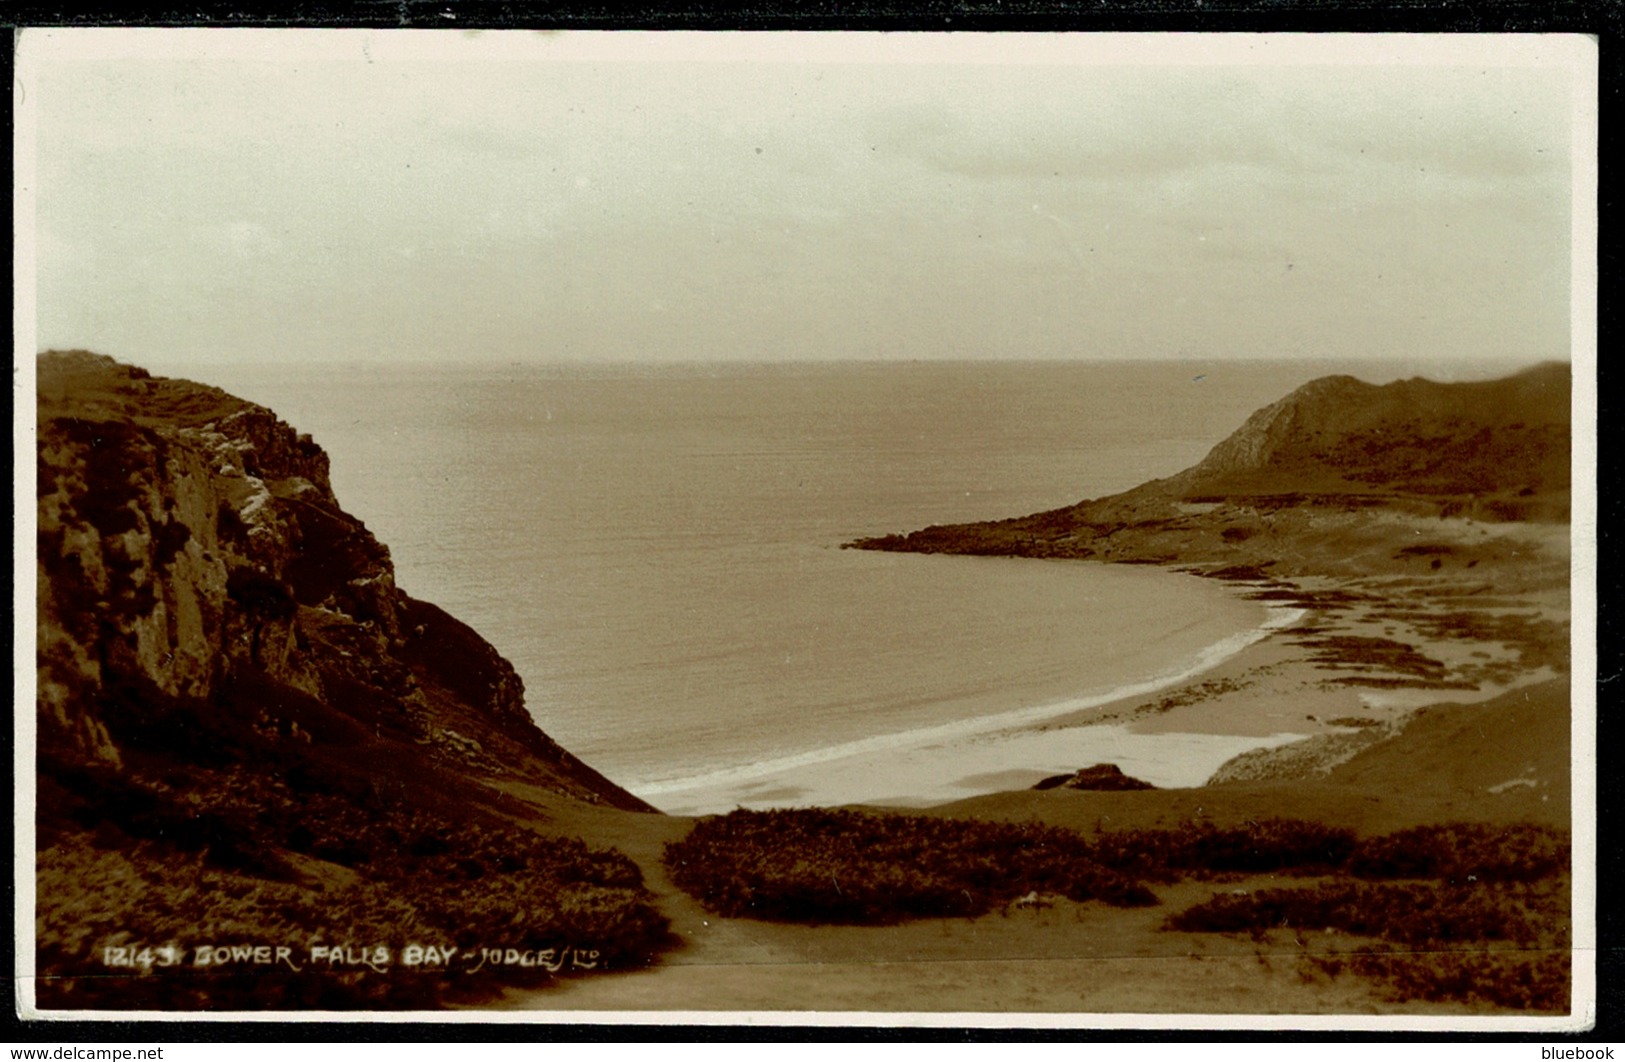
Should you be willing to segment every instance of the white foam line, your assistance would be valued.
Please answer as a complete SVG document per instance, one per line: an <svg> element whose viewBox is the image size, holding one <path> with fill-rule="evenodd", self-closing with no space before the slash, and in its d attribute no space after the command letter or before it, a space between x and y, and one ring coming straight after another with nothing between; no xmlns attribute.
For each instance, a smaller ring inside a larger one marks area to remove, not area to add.
<svg viewBox="0 0 1625 1062"><path fill-rule="evenodd" d="M1278 630L1298 622L1307 610L1272 607L1263 625L1213 643L1196 653L1184 666L1137 683L1116 687L1105 692L927 727L900 731L814 749L785 757L689 776L627 785L628 790L643 798L730 785L767 777L795 769L871 753L943 742L1025 727L1126 698L1152 693L1211 669Z"/></svg>

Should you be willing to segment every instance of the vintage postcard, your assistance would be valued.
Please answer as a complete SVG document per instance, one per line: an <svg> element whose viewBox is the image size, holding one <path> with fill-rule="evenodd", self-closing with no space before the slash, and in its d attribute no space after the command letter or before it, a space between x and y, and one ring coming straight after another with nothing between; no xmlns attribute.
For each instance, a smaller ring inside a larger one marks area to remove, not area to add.
<svg viewBox="0 0 1625 1062"><path fill-rule="evenodd" d="M18 39L17 560L17 698L19 1011L27 1018L298 1016L416 1020L1578 1030L1595 1000L1595 246L1597 43L1581 36L607 33L31 29Z"/></svg>

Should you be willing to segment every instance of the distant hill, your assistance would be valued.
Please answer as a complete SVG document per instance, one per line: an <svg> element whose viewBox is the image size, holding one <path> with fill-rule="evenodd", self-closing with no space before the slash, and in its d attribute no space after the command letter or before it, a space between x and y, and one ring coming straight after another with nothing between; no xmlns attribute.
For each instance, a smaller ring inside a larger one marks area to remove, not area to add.
<svg viewBox="0 0 1625 1062"><path fill-rule="evenodd" d="M1569 452L1571 379L1567 365L1548 364L1496 381L1444 384L1418 378L1376 387L1347 376L1326 377L1306 384L1278 402L1259 411L1196 466L1162 483L1164 490L1185 495L1230 495L1269 492L1342 493L1435 497L1480 505L1501 498L1509 513L1520 511L1519 498L1539 497L1547 504L1566 494L1570 485ZM1554 511L1548 507L1535 507L1543 515Z"/></svg>
<svg viewBox="0 0 1625 1062"><path fill-rule="evenodd" d="M1378 511L1411 518L1461 517L1486 522L1565 522L1570 510L1570 367L1550 362L1501 380L1444 384L1416 378L1377 387L1343 375L1318 379L1257 412L1195 467L1115 495L1032 515L991 522L930 527L919 531L856 540L854 548L925 552L1074 557L1153 563L1280 561L1288 536L1302 549L1335 556L1337 541L1316 542L1338 527L1352 535L1365 533L1350 516Z"/></svg>

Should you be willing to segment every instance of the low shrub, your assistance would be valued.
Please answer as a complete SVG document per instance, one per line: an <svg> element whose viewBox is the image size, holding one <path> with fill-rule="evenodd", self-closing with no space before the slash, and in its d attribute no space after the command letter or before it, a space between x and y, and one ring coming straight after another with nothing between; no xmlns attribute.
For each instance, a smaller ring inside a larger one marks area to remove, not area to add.
<svg viewBox="0 0 1625 1062"><path fill-rule="evenodd" d="M1457 823L1413 828L1360 842L1349 859L1349 871L1360 878L1373 879L1432 878L1463 884L1473 881L1532 882L1568 869L1571 847L1566 836L1548 828L1527 824L1496 826Z"/></svg>
<svg viewBox="0 0 1625 1062"><path fill-rule="evenodd" d="M1260 933L1286 928L1312 931L1333 930L1411 945L1505 940L1519 942L1532 941L1537 933L1525 905L1517 897L1484 889L1441 888L1429 885L1369 885L1337 882L1310 889L1269 889L1243 894L1215 894L1211 899L1168 918L1166 928L1187 932Z"/></svg>
<svg viewBox="0 0 1625 1062"><path fill-rule="evenodd" d="M1567 837L1544 827L1493 828L1468 825L1426 827L1359 842L1351 830L1303 820L1265 819L1228 827L1192 821L1173 828L1103 832L1091 841L1076 832L1038 825L802 809L764 812L740 811L698 823L687 837L666 847L665 860L676 884L721 915L788 921L878 924L925 917L976 916L1032 891L1127 906L1155 903L1144 881L1172 882L1191 877L1271 873L1306 875L1356 874L1366 878L1428 878L1454 885L1545 880L1568 865ZM1318 921L1354 932L1396 926L1397 939L1411 939L1423 929L1413 924L1421 911L1440 915L1434 932L1471 939L1517 929L1476 893L1418 888L1354 893L1333 891L1299 893L1277 890L1243 898L1219 897L1190 916L1207 930L1234 931Z"/></svg>
<svg viewBox="0 0 1625 1062"><path fill-rule="evenodd" d="M919 918L980 915L1029 893L1056 894L1078 902L1097 900L1117 906L1154 905L1155 897L1142 883L1093 861L1087 839L1070 831L1036 825L804 809L766 812L740 811L699 822L683 840L667 844L663 859L676 884L713 911L727 916L810 923L889 924Z"/></svg>
<svg viewBox="0 0 1625 1062"><path fill-rule="evenodd" d="M1368 947L1357 950L1346 962L1350 971L1383 984L1383 995L1394 1001L1455 1001L1480 1004L1526 1012L1566 1012L1570 1009L1571 957L1566 948L1531 955L1524 952L1506 950L1403 952Z"/></svg>
<svg viewBox="0 0 1625 1062"><path fill-rule="evenodd" d="M39 857L39 904L36 941L40 1004L47 1007L132 1009L421 1008L489 994L504 986L540 987L558 974L544 967L475 962L480 949L590 954L590 969L622 969L645 964L669 944L669 926L641 885L635 865L618 854L592 850L577 841L484 831L471 838L471 851L422 860L339 881L275 880L220 867L217 860L146 841L98 848L87 835L64 837ZM291 947L293 962L268 965L197 966L193 956L198 947L261 944ZM179 962L127 969L106 964L106 949L125 946L178 949ZM386 948L389 958L378 968L352 962L334 968L312 960L311 947ZM414 944L458 947L457 963L420 969L402 964L404 948Z"/></svg>
<svg viewBox="0 0 1625 1062"><path fill-rule="evenodd" d="M1341 867L1355 849L1355 836L1350 830L1299 820L1265 819L1234 827L1219 827L1207 822L1188 822L1172 829L1125 830L1102 833L1091 847L1096 861L1119 871L1158 881L1173 881L1188 876L1212 874L1286 872L1303 874L1328 872Z"/></svg>
<svg viewBox="0 0 1625 1062"><path fill-rule="evenodd" d="M37 957L41 1006L120 1009L421 1008L487 995L504 986L539 986L562 974L539 965L471 964L416 970L398 961L406 944L450 944L469 956L482 947L537 953L568 948L591 957L584 969L622 969L646 964L671 944L668 922L653 905L638 866L620 852L592 848L578 839L545 837L477 814L458 821L424 808L384 802L358 803L339 791L299 791L253 767L145 770L138 750L122 772L42 762L39 819ZM261 944L288 946L303 964L196 966L192 962L138 969L107 966L104 949L137 944L155 948ZM310 969L308 951L313 945L387 948L396 959L380 971L359 964Z"/></svg>

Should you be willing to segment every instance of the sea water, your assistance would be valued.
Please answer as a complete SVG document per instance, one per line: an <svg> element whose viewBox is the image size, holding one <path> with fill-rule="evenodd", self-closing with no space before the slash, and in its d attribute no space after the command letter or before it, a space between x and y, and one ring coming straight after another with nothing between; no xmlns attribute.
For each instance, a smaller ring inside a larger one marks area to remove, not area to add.
<svg viewBox="0 0 1625 1062"><path fill-rule="evenodd" d="M840 549L846 540L940 523L1020 515L1122 490L1191 465L1256 409L1328 369L1317 364L1235 363L1002 363L621 365L519 364L163 367L265 404L328 450L337 498L391 548L400 587L471 624L518 668L536 721L563 745L628 789L659 795L772 763L807 762L939 730L975 731L979 720L1029 717L1049 706L1093 700L1182 670L1264 622L1264 610L1207 581L1161 569L1016 559L887 554Z"/></svg>

